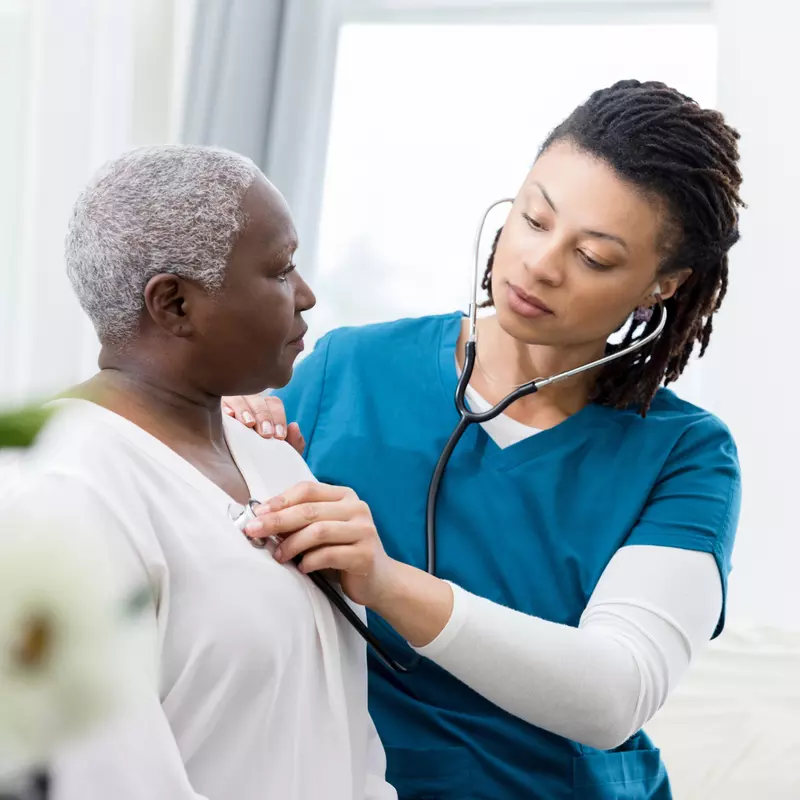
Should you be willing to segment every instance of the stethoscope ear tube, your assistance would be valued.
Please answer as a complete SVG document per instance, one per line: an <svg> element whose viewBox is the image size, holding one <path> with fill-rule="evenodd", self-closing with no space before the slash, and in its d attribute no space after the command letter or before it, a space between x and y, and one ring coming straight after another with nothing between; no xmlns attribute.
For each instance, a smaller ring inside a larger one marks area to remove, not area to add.
<svg viewBox="0 0 800 800"><path fill-rule="evenodd" d="M653 330L622 350L608 355L577 368L546 378L537 379L518 387L494 406L483 412L472 412L466 404L466 392L474 370L477 354L478 277L482 268L480 261L480 247L487 218L495 207L504 203L514 203L513 198L504 198L491 204L483 214L476 235L474 246L474 270L472 278L472 291L468 313L469 322L468 337L465 346L464 367L459 378L455 394L455 403L459 420L444 447L438 460L429 485L426 508L426 552L428 573L436 574L436 503L444 471L457 444L470 424L487 422L499 416L516 400L534 393L545 387L568 379L630 355L658 338L664 330L667 319L667 312L659 297L658 305L660 316L657 324Z"/></svg>

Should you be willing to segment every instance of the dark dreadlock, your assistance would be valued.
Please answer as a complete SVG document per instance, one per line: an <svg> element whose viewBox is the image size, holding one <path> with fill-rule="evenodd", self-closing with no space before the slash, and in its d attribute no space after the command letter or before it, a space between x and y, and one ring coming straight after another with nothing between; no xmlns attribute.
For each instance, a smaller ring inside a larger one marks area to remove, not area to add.
<svg viewBox="0 0 800 800"><path fill-rule="evenodd" d="M594 93L548 136L539 154L555 142L567 141L610 165L621 178L664 205L667 217L660 275L691 267L692 275L665 304L668 316L665 330L653 346L607 365L597 378L591 401L616 408L636 407L644 417L659 387L677 379L682 373L698 341L702 358L712 333L712 317L722 303L728 287L728 250L738 239L741 176L738 166L738 132L726 124L720 112L701 108L694 100L659 82L623 81ZM499 230L482 283L492 305L491 276ZM620 344L607 346L609 354L630 344L638 326L631 325ZM640 334L650 333L658 323L657 313Z"/></svg>

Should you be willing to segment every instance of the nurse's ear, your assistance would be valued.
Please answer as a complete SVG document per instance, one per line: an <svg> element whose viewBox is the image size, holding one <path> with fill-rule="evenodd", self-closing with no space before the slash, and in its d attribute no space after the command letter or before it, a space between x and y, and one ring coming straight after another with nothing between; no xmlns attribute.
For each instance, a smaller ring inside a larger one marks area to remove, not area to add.
<svg viewBox="0 0 800 800"><path fill-rule="evenodd" d="M144 290L145 313L158 328L173 336L184 338L191 336L196 330L192 320L192 315L198 304L197 294L202 291L198 286L174 274L164 273L151 277Z"/></svg>
<svg viewBox="0 0 800 800"><path fill-rule="evenodd" d="M647 294L643 300L642 305L651 306L659 300L665 301L673 297L682 284L689 278L692 273L692 269L685 269L662 276L661 276Z"/></svg>

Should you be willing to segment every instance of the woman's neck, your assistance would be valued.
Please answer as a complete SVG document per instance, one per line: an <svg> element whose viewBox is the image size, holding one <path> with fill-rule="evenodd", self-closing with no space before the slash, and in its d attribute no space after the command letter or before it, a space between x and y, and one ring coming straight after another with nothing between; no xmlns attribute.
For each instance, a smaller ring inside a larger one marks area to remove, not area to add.
<svg viewBox="0 0 800 800"><path fill-rule="evenodd" d="M518 386L538 378L545 378L576 368L602 356L602 347L596 344L571 347L557 347L528 344L512 337L502 329L495 316L479 319L478 328L477 361L470 385L489 402L494 404ZM596 375L589 373L547 387L514 403L506 413L519 421L539 427L552 427L580 410L587 404ZM466 323L459 341L459 363L463 365L463 355L467 329Z"/></svg>
<svg viewBox="0 0 800 800"><path fill-rule="evenodd" d="M179 442L190 445L210 445L227 453L219 399L145 371L118 366L104 366L92 379L73 390L71 394L83 397L109 409L126 418L164 442L173 446Z"/></svg>

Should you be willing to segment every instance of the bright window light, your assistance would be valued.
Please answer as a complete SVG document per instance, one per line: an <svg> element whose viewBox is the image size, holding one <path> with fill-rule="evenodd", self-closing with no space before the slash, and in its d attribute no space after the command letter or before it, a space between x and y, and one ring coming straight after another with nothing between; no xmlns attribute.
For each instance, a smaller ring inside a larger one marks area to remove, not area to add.
<svg viewBox="0 0 800 800"><path fill-rule="evenodd" d="M317 336L334 327L466 308L470 284L474 228L484 208L494 199L515 194L547 133L594 90L624 78L658 79L694 97L702 106L716 104L716 28L711 25L434 25L356 24L343 27L338 58L318 255L311 282L321 299L318 308L308 317Z"/></svg>

